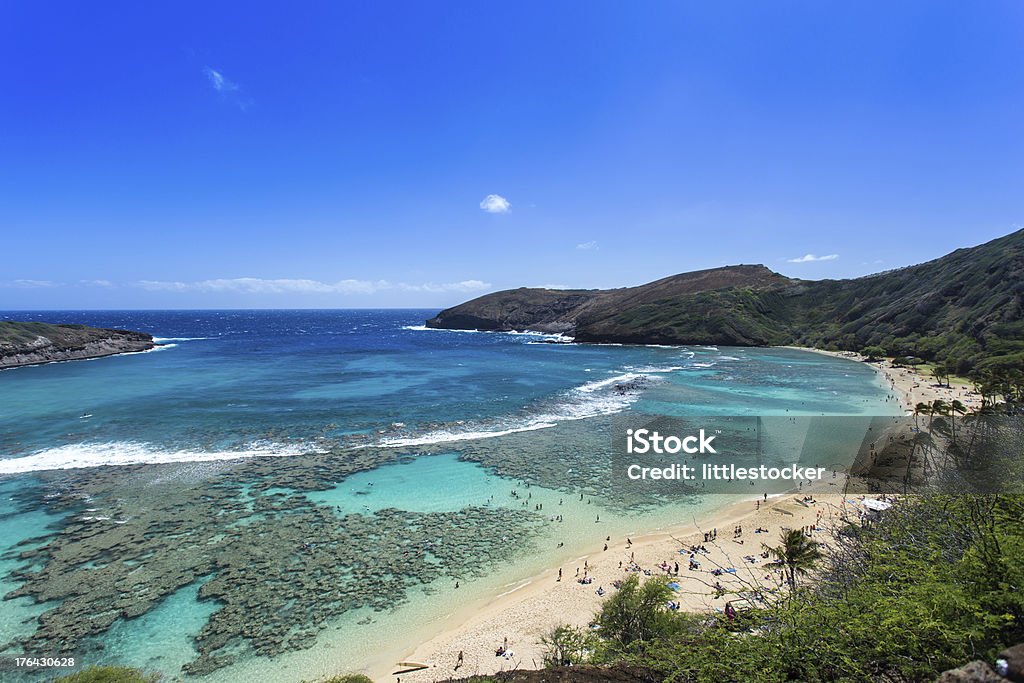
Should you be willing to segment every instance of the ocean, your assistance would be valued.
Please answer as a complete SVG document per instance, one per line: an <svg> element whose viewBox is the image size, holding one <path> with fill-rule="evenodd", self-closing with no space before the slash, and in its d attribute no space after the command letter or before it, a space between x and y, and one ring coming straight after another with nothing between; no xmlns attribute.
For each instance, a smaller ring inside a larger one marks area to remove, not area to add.
<svg viewBox="0 0 1024 683"><path fill-rule="evenodd" d="M687 521L723 503L712 495L649 500L628 497L609 482L609 460L618 423L632 415L702 417L900 414L898 403L870 366L792 349L578 345L548 335L430 330L422 324L435 310L61 311L0 313L0 319L75 323L146 331L162 344L152 351L93 360L50 364L0 371L0 593L0 646L4 655L74 656L77 664L124 663L188 681L311 680L402 655L420 636L453 621L487 597L515 589L537 572L570 560L607 535L637 534ZM43 680L54 672L3 671L4 680Z"/></svg>

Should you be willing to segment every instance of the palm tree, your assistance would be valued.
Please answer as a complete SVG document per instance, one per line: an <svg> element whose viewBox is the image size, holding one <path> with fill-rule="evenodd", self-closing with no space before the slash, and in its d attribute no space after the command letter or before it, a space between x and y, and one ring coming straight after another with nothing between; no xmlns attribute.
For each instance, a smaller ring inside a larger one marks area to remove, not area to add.
<svg viewBox="0 0 1024 683"><path fill-rule="evenodd" d="M954 399L949 405L949 413L951 424L951 428L953 443L956 443L956 431L955 418L956 414L963 416L968 412L968 408L958 399Z"/></svg>
<svg viewBox="0 0 1024 683"><path fill-rule="evenodd" d="M791 529L782 531L781 538L782 546L768 549L770 554L782 562L785 567L788 583L795 589L797 577L805 574L811 570L822 556L818 542L810 539L800 529Z"/></svg>
<svg viewBox="0 0 1024 683"><path fill-rule="evenodd" d="M949 405L942 399L936 399L931 402L929 425L929 429L931 426L931 422L935 415L946 416L949 412Z"/></svg>
<svg viewBox="0 0 1024 683"><path fill-rule="evenodd" d="M919 416L923 414L929 414L931 409L929 404L924 402L920 402L915 405L913 413L915 418L915 428L919 430Z"/></svg>

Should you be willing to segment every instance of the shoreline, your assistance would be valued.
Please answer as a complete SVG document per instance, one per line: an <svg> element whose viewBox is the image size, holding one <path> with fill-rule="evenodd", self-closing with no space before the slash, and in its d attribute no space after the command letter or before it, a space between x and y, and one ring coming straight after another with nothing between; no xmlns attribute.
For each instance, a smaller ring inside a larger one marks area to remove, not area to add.
<svg viewBox="0 0 1024 683"><path fill-rule="evenodd" d="M372 661L364 670L376 682L398 677L405 683L431 683L452 678L494 674L502 670L543 668L541 635L564 623L586 627L606 597L613 591L612 581L627 577L626 568L632 561L651 574L667 574L660 566L667 561L673 578L681 584L676 598L684 612L719 610L747 584L778 586L760 555L764 544L777 544L780 529L810 526L825 518L836 519L845 497L834 488L839 483L826 482L820 487L778 495L767 500L746 496L711 510L698 519L630 539L613 539L605 550L598 544L570 565L562 565L563 581L557 581L559 567L552 567L520 581L515 588L493 597L478 609L467 606L473 614L406 650L399 661L425 664L427 668L402 672L395 662ZM695 554L702 568L694 571L688 569L689 554L679 552L693 545L704 545L709 552ZM496 657L495 649L507 641L514 657ZM576 582L577 568L582 576L584 566L593 583L586 585ZM720 582L727 592L722 598L715 598L714 581ZM717 541L704 541L703 532L717 528ZM814 505L799 503L798 498L809 493L817 499ZM737 572L713 576L711 569L735 568ZM734 538L733 527L742 526L743 534ZM463 665L456 669L459 651L463 653ZM744 556L755 556L756 564L743 560ZM767 528L767 533L753 533L754 528ZM680 565L678 576L673 572L677 561ZM605 589L605 596L598 596L597 588Z"/></svg>
<svg viewBox="0 0 1024 683"><path fill-rule="evenodd" d="M491 597L482 605L466 605L446 617L447 625L428 638L409 647L398 661L370 660L363 670L376 682L398 677L406 683L429 683L449 679L492 674L505 670L542 668L540 636L565 623L586 627L605 598L596 594L596 585L610 595L612 581L627 576L621 568L633 560L641 567L657 575L661 563L668 562L673 570L676 562L682 559L677 581L681 584L678 600L683 611L708 612L723 608L729 596L716 599L712 575L703 568L692 573L686 567L690 557L679 550L695 543L708 546L709 553L695 556L704 565L732 566L748 582L771 585L773 572L753 569L763 564L739 559L745 554L759 560L764 544L777 543L780 529L816 526L826 514L830 520L846 512L848 499L834 487L839 481L826 481L765 500L744 497L715 507L697 519L628 539L612 538L605 549L599 543L569 566L550 568L515 582L510 589ZM896 368L889 359L870 366L891 389L908 415L919 402L959 400L970 408L980 407L980 398L975 392L932 384L911 368ZM858 362L866 360L860 354L790 346L773 347L816 353ZM585 566L595 581L588 585L578 584L575 573ZM714 543L702 543L704 531L717 528L718 536ZM496 657L495 650L506 641L513 657ZM716 578L726 590L735 587L726 574ZM799 498L809 493L817 499L814 505L801 504ZM739 538L731 538L730 527L747 527ZM417 670L397 666L397 661L425 665ZM750 534L748 528L767 528L766 534ZM556 579L561 568L563 580ZM460 652L463 663L457 667Z"/></svg>
<svg viewBox="0 0 1024 683"><path fill-rule="evenodd" d="M981 396L972 390L962 387L939 385L931 378L927 377L908 366L893 366L892 359L886 358L877 362L868 362L866 357L859 353L850 351L830 351L816 348L792 346L769 347L811 352L861 363L870 367L888 382L891 389L896 392L901 404L908 415L912 415L917 404L941 400L949 403L954 400L958 400L970 410L975 410L981 408Z"/></svg>

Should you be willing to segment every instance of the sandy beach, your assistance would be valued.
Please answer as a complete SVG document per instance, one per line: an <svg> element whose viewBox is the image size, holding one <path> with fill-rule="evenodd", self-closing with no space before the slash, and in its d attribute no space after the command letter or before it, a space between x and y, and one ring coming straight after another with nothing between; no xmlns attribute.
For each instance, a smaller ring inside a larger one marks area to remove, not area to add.
<svg viewBox="0 0 1024 683"><path fill-rule="evenodd" d="M761 555L766 546L777 546L782 529L812 527L821 540L828 540L825 532L841 515L857 516L857 501L842 496L843 479L828 479L797 492L768 499L734 495L706 518L654 534L631 538L610 538L571 563L545 571L465 615L457 623L424 642L412 646L400 661L427 665L413 672L395 662L375 662L367 672L377 681L400 678L402 683L426 683L448 679L491 674L504 670L542 668L542 636L561 623L585 627L591 623L604 598L597 593L602 588L607 597L614 589L612 583L638 570L645 575L671 575L679 585L676 598L682 610L707 612L723 610L727 601L742 594L752 583L771 589L781 586L781 577ZM907 368L895 368L887 361L875 365L908 413L920 402L957 399L971 407L980 406L980 397L961 387L945 388ZM863 361L858 354L817 351L834 356ZM691 547L704 546L692 556L701 566L689 569ZM495 650L505 645L511 654L497 656ZM714 541L706 540L705 533L718 530ZM584 575L593 580L585 585L577 580ZM808 494L814 497L813 504L803 501ZM463 662L456 669L461 652Z"/></svg>
<svg viewBox="0 0 1024 683"><path fill-rule="evenodd" d="M645 575L671 575L680 585L675 597L684 611L722 611L727 601L754 584L775 588L782 582L779 573L768 568L768 561L762 557L763 544L777 545L781 529L815 526L825 529L842 513L843 497L827 483L814 494L815 503L800 502L803 495L787 495L767 500L743 499L721 510L699 527L691 523L665 533L628 539L611 539L606 552L601 545L571 564L561 567L563 578L558 581L558 567L534 577L518 591L494 599L469 619L412 649L401 661L428 664L428 669L397 674L403 667L378 667L369 672L376 681L399 676L404 683L426 682L494 673L504 670L542 668L542 636L560 624L587 626L604 601L597 591L602 587L608 596L614 589L611 582L626 578L636 565ZM703 546L706 550L693 553L700 569L688 569L691 546ZM495 651L506 643L512 655L505 657L496 656ZM704 541L704 533L718 529L715 541ZM593 581L583 585L576 578L586 575ZM726 594L715 598L717 582ZM463 654L463 665L456 669L459 653ZM742 527L741 535L735 535L736 526Z"/></svg>
<svg viewBox="0 0 1024 683"><path fill-rule="evenodd" d="M910 414L918 403L930 403L935 400L942 400L948 403L958 400L970 409L974 410L981 407L981 396L968 387L955 385L951 386L939 385L934 377L926 376L909 367L894 366L890 358L868 364L883 376L906 411ZM812 352L862 362L867 361L864 356L855 352L837 352L799 347L781 347Z"/></svg>

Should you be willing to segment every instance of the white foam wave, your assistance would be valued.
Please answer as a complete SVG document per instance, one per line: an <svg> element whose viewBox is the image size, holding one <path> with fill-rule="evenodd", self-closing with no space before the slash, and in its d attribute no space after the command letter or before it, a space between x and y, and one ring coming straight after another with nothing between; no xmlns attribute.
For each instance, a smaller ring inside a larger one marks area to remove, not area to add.
<svg viewBox="0 0 1024 683"><path fill-rule="evenodd" d="M568 342L572 342L574 337L557 333L527 330L516 331L465 329L431 328L425 325L409 325L407 326L402 326L402 330L417 331L424 331L445 332L465 334L490 334L501 335L522 336Z"/></svg>
<svg viewBox="0 0 1024 683"><path fill-rule="evenodd" d="M685 366L668 366L664 367L658 366L641 366L643 367L629 368L633 371L644 374L667 374L685 369Z"/></svg>
<svg viewBox="0 0 1024 683"><path fill-rule="evenodd" d="M157 343L169 342L186 341L204 340L213 339L212 337L153 337L153 341Z"/></svg>
<svg viewBox="0 0 1024 683"><path fill-rule="evenodd" d="M638 379L640 375L633 372L621 374L601 380L597 380L589 382L574 389L573 391L585 393L592 393L616 384L626 383Z"/></svg>
<svg viewBox="0 0 1024 683"><path fill-rule="evenodd" d="M401 437L393 437L382 439L376 446L392 448L417 446L491 438L512 434L554 427L558 423L552 422L547 422L539 418L538 419L518 426L504 429L456 430L443 429L435 430L419 436Z"/></svg>
<svg viewBox="0 0 1024 683"><path fill-rule="evenodd" d="M157 345L149 349L138 351L132 351L120 352L108 355L85 358L55 360L16 366L7 368L0 368L0 372L13 371L53 364L78 363L97 361L123 356L137 355L144 354L176 347L178 344L165 344L161 345Z"/></svg>
<svg viewBox="0 0 1024 683"><path fill-rule="evenodd" d="M283 444L260 441L248 444L237 450L213 451L165 449L151 444L138 442L113 442L74 444L42 450L27 456L0 460L0 474L21 474L39 471L87 468L105 466L206 462L259 457L286 457L324 451L308 443L294 444Z"/></svg>
<svg viewBox="0 0 1024 683"><path fill-rule="evenodd" d="M586 383L564 393L557 402L531 416L515 417L451 428L437 429L420 435L388 437L381 439L376 445L382 447L408 447L491 438L555 427L561 422L572 421L621 412L639 398L639 391L609 390L613 387L647 377L643 374L628 372L604 379Z"/></svg>

